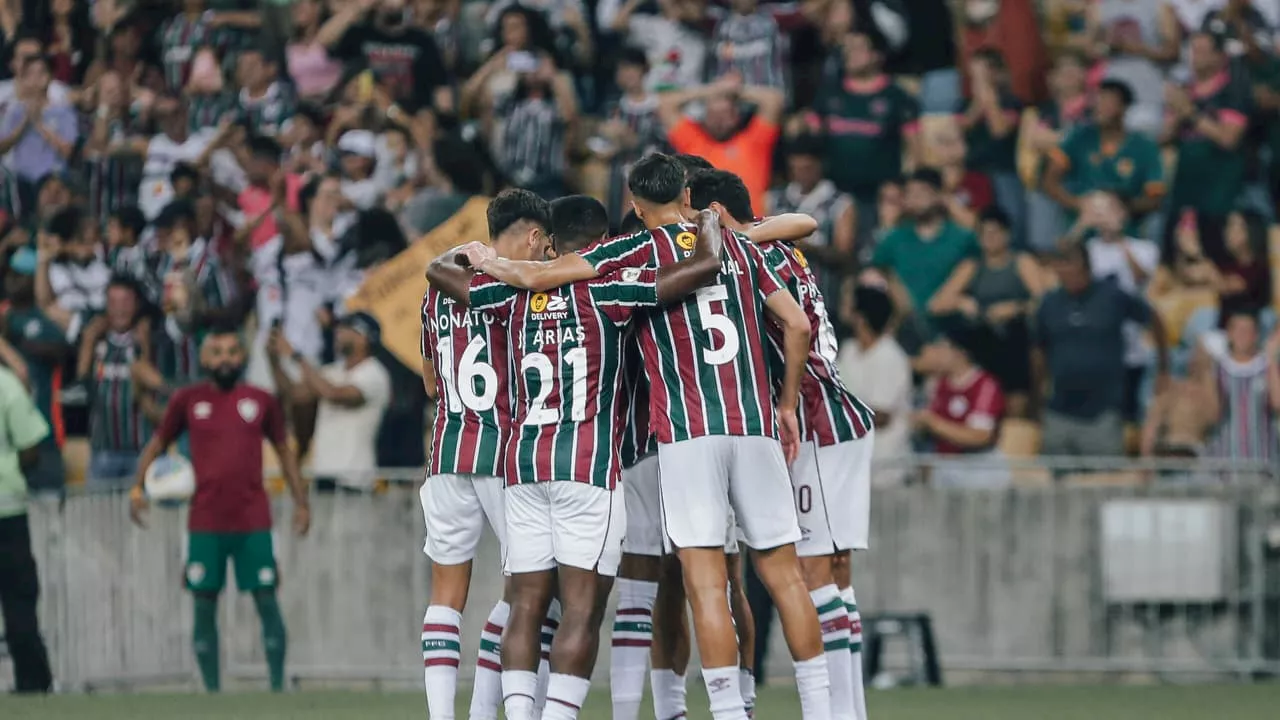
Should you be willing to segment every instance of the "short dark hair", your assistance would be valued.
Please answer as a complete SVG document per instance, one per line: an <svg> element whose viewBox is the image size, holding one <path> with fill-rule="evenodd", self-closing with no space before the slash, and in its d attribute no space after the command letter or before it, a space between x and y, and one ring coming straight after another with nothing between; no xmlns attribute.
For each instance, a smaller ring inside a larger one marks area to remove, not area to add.
<svg viewBox="0 0 1280 720"><path fill-rule="evenodd" d="M930 185L935 190L941 190L943 186L943 180L940 172L934 168L924 167L916 170L905 177L903 184L905 185L914 182L918 182Z"/></svg>
<svg viewBox="0 0 1280 720"><path fill-rule="evenodd" d="M1090 254L1080 242L1068 237L1062 237L1057 242L1054 248L1048 255L1051 260L1080 263L1087 272L1092 273L1092 267Z"/></svg>
<svg viewBox="0 0 1280 720"><path fill-rule="evenodd" d="M550 223L548 203L536 194L524 189L513 188L501 192L489 203L486 213L490 238L495 239L518 222L525 221L537 224L545 231L549 228Z"/></svg>
<svg viewBox="0 0 1280 720"><path fill-rule="evenodd" d="M1232 319L1236 317L1246 317L1252 320L1257 324L1260 324L1260 317L1258 309L1250 305L1232 307L1225 311L1221 320L1221 327L1225 328Z"/></svg>
<svg viewBox="0 0 1280 720"><path fill-rule="evenodd" d="M256 134L252 134L248 140L248 148L252 157L259 158L279 162L283 152L279 143L273 138L268 136Z"/></svg>
<svg viewBox="0 0 1280 720"><path fill-rule="evenodd" d="M607 210L601 202L592 197L584 195L571 195L551 202L549 210L550 220L550 230L557 253L573 252L601 239L608 233L609 223Z"/></svg>
<svg viewBox="0 0 1280 720"><path fill-rule="evenodd" d="M1134 101L1134 92L1129 84L1121 80L1110 78L1102 81L1099 86L1098 93L1107 92L1113 93L1118 96L1125 108L1130 107Z"/></svg>
<svg viewBox="0 0 1280 720"><path fill-rule="evenodd" d="M972 55L972 59L981 60L987 63L992 69L1001 70L1005 70L1008 68L1005 57L999 49L988 46L975 50Z"/></svg>
<svg viewBox="0 0 1280 720"><path fill-rule="evenodd" d="M243 344L242 328L235 321L223 319L214 322L207 330L205 337L223 336L230 335L235 337Z"/></svg>
<svg viewBox="0 0 1280 720"><path fill-rule="evenodd" d="M707 209L713 201L722 204L735 221L745 223L754 220L750 194L742 180L735 174L721 170L705 170L694 174L689 180L691 204L697 210Z"/></svg>
<svg viewBox="0 0 1280 720"><path fill-rule="evenodd" d="M673 156L688 174L698 170L707 170L714 169L714 165L704 158L697 155L686 153L680 153Z"/></svg>
<svg viewBox="0 0 1280 720"><path fill-rule="evenodd" d="M993 222L997 224L1006 231L1011 228L1011 220L1007 212L995 205L991 205L980 212L977 219L979 225L984 222Z"/></svg>
<svg viewBox="0 0 1280 720"><path fill-rule="evenodd" d="M303 102L298 104L294 112L294 117L303 117L309 121L318 128L323 129L326 124L323 111L320 107L310 102Z"/></svg>
<svg viewBox="0 0 1280 720"><path fill-rule="evenodd" d="M804 156L822 158L826 155L826 145L822 137L811 133L802 133L786 144L786 154L790 156Z"/></svg>
<svg viewBox="0 0 1280 720"><path fill-rule="evenodd" d="M637 162L633 167L628 178L628 185L634 197L643 201L661 205L669 204L678 200L686 186L687 175L684 165L676 158L660 153L654 153Z"/></svg>
<svg viewBox="0 0 1280 720"><path fill-rule="evenodd" d="M460 138L453 136L444 136L433 143L433 154L435 166L451 183L457 192L470 195L476 195L484 193L484 164L482 159L469 144Z"/></svg>
<svg viewBox="0 0 1280 720"><path fill-rule="evenodd" d="M971 360L975 359L975 354L981 343L980 329L968 322L956 321L943 323L939 333L935 339L944 341L961 351Z"/></svg>
<svg viewBox="0 0 1280 720"><path fill-rule="evenodd" d="M618 65L627 65L638 66L642 68L647 72L649 65L647 56L644 50L635 46L629 45L622 48L618 55Z"/></svg>
<svg viewBox="0 0 1280 720"><path fill-rule="evenodd" d="M195 208L189 200L179 199L171 202L164 207L154 220L153 224L158 229L169 229L181 222L193 225L196 218Z"/></svg>
<svg viewBox="0 0 1280 720"><path fill-rule="evenodd" d="M133 233L135 237L140 235L145 230L146 224L146 219L141 209L134 205L120 207L111 214L111 218L120 224L124 229Z"/></svg>
<svg viewBox="0 0 1280 720"><path fill-rule="evenodd" d="M620 223L618 229L620 234L627 235L643 232L647 229L645 225L633 208L625 214Z"/></svg>
<svg viewBox="0 0 1280 720"><path fill-rule="evenodd" d="M107 285L107 290L113 287L126 289L133 293L140 304L144 301L145 296L138 281L132 276L120 273L114 273L111 276Z"/></svg>
<svg viewBox="0 0 1280 720"><path fill-rule="evenodd" d="M178 162L171 173L170 178L170 182L175 184L182 179L189 179L194 183L198 183L200 176L198 171L192 164L184 162Z"/></svg>
<svg viewBox="0 0 1280 720"><path fill-rule="evenodd" d="M893 316L894 309L892 300L888 294L880 289L868 286L856 286L853 291L855 311L868 325L872 331L878 334L883 333L888 326Z"/></svg>
<svg viewBox="0 0 1280 720"><path fill-rule="evenodd" d="M80 234L85 223L86 215L78 206L72 205L57 211L46 223L46 231L65 242L76 239Z"/></svg>
<svg viewBox="0 0 1280 720"><path fill-rule="evenodd" d="M1190 39L1194 39L1197 36L1203 36L1209 38L1212 42L1214 49L1220 53L1225 51L1227 38L1222 34L1207 30L1201 30L1191 33Z"/></svg>

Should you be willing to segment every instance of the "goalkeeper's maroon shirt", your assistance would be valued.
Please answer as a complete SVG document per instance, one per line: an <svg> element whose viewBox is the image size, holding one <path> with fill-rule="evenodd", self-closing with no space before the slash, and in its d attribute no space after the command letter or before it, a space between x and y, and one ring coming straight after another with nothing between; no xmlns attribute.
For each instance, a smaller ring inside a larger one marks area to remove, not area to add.
<svg viewBox="0 0 1280 720"><path fill-rule="evenodd" d="M262 446L264 439L278 445L286 441L283 410L274 396L256 387L241 384L225 392L209 381L179 389L170 400L156 435L167 445L173 442L186 430L189 434L191 461L194 469L196 488L189 512L188 530L203 532L249 532L271 529L269 500L264 487Z"/></svg>

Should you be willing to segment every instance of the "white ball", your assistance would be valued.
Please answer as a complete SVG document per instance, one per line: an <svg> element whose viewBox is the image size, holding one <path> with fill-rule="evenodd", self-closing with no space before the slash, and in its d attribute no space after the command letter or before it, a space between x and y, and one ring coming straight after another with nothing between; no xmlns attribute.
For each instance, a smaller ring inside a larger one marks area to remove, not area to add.
<svg viewBox="0 0 1280 720"><path fill-rule="evenodd" d="M144 480L144 488L149 499L157 501L182 501L190 499L195 490L195 479L193 467L185 458L175 455L167 455L159 458L148 468Z"/></svg>

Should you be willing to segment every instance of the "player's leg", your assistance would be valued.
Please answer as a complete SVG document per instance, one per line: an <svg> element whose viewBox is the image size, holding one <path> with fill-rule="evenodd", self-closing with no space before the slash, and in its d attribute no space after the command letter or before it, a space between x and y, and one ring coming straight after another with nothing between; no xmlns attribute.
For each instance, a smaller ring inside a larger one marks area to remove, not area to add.
<svg viewBox="0 0 1280 720"><path fill-rule="evenodd" d="M534 720L538 717L535 705L541 649L542 628L553 594L555 557L552 542L550 497L547 491L548 483L509 486L504 492L507 545L505 568L510 575L510 612L501 647L502 683L506 720Z"/></svg>
<svg viewBox="0 0 1280 720"><path fill-rule="evenodd" d="M849 522L848 513L842 501L846 490L839 485L845 477L840 473L823 474L819 459L822 448L811 442L802 443L800 454L791 466L791 477L802 538L796 546L805 583L819 618L830 686L832 720L852 720L856 717L851 677L849 643L851 627L847 612L832 573L833 561L837 548L835 537L839 531L832 524Z"/></svg>
<svg viewBox="0 0 1280 720"><path fill-rule="evenodd" d="M287 634L277 596L278 570L274 556L271 532L266 530L232 536L233 547L231 553L235 568L237 587L240 591L251 593L261 622L264 653L268 664L270 686L273 692L284 691L284 672L287 644Z"/></svg>
<svg viewBox="0 0 1280 720"><path fill-rule="evenodd" d="M508 599L511 595L509 579L504 577L504 595L493 606L482 630L476 664L469 715L470 720L496 720L502 701L501 668L501 638L506 627L510 612ZM498 539L502 554L505 558L506 538L505 515L503 503L504 480L497 477L478 477L473 479L473 488L483 514Z"/></svg>
<svg viewBox="0 0 1280 720"><path fill-rule="evenodd" d="M757 572L777 607L784 635L795 664L797 688L804 720L827 720L830 716L829 682L817 613L812 603L800 569L794 543L801 539L787 466L778 442L769 437L732 438L734 446L730 496L747 545L753 549L753 559Z"/></svg>
<svg viewBox="0 0 1280 720"><path fill-rule="evenodd" d="M850 624L850 690L852 695L854 716L859 720L866 720L867 714L863 679L862 652L862 625L850 579L849 562L849 550L865 550L869 547L871 469L874 444L874 429L860 439L820 448L817 455L823 486L832 490L827 493L828 505L832 507L832 495L838 507L845 508L842 521L831 525L834 544L838 552L832 558L832 582L838 589ZM842 513L836 511L832 517L841 517Z"/></svg>
<svg viewBox="0 0 1280 720"><path fill-rule="evenodd" d="M623 472L622 490L627 514L627 527L618 579L618 602L613 626L610 659L610 689L614 720L635 720L639 712L653 639L653 614L661 571L661 520L658 508L657 457L651 455Z"/></svg>
<svg viewBox="0 0 1280 720"><path fill-rule="evenodd" d="M658 592L654 607L653 622L654 633L651 654L651 669L650 679L655 717L661 720L683 717L687 712L687 694L686 675L692 651L682 572L678 558L674 555L664 555L661 559Z"/></svg>
<svg viewBox="0 0 1280 720"><path fill-rule="evenodd" d="M424 615L421 638L424 667L424 684L430 717L450 720L454 717L457 679L460 662L462 612L468 597L473 560L483 528L484 517L471 475L439 474L427 477L419 492L427 530L424 551L431 559L431 595Z"/></svg>
<svg viewBox="0 0 1280 720"><path fill-rule="evenodd" d="M225 584L228 553L224 546L222 533L190 532L188 538L188 558L185 572L186 584L193 597L193 649L205 689L209 692L218 692L220 688L220 655L217 616L218 596Z"/></svg>
<svg viewBox="0 0 1280 720"><path fill-rule="evenodd" d="M558 580L552 580L552 599L542 625L540 640L540 659L537 676L537 686L535 696L535 707L540 715L545 706L551 671L550 661L552 645L562 619L561 604L558 598Z"/></svg>
<svg viewBox="0 0 1280 720"><path fill-rule="evenodd" d="M619 567L626 524L625 502L621 488L613 490L572 482L551 483L553 541L558 569L562 618L551 648L551 670L542 720L572 720L577 718L586 699L598 653L600 630L609 594Z"/></svg>
<svg viewBox="0 0 1280 720"><path fill-rule="evenodd" d="M711 436L659 446L661 496L664 529L682 564L684 588L693 612L695 638L699 651L712 714L714 720L744 720L746 716L740 692L737 637L728 600L728 584L723 548L729 522L728 474L731 446L724 437Z"/></svg>
<svg viewBox="0 0 1280 720"><path fill-rule="evenodd" d="M753 717L756 697L754 670L755 636L755 621L744 590L741 557L738 546L736 525L732 530L732 552L727 552L725 557L729 586L729 594L730 606L738 638L740 678L740 690L748 716Z"/></svg>
<svg viewBox="0 0 1280 720"><path fill-rule="evenodd" d="M835 581L840 590L840 594L850 620L850 686L853 692L855 717L859 720L867 720L862 649L862 623L851 581L850 553L840 553L834 558L833 571Z"/></svg>

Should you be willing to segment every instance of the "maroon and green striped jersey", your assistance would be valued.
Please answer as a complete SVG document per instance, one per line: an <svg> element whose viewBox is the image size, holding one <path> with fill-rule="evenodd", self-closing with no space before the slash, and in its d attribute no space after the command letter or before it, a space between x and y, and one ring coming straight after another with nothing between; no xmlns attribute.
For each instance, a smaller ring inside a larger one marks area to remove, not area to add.
<svg viewBox="0 0 1280 720"><path fill-rule="evenodd" d="M434 366L437 403L427 476L439 474L469 474L501 476L503 467L503 455L511 422L510 370L506 331L491 314L462 306L429 286L422 307L422 353Z"/></svg>
<svg viewBox="0 0 1280 720"><path fill-rule="evenodd" d="M658 305L656 270L624 269L596 279L575 283L542 294L518 290L482 274L473 278L470 295L472 308L488 311L506 326L516 397L512 437L506 450L506 484L554 481L575 481L613 490L620 477L622 466L619 450L626 421L620 404L625 398L623 357L630 324L637 311Z"/></svg>
<svg viewBox="0 0 1280 720"><path fill-rule="evenodd" d="M649 395L650 427L658 443L670 443L710 435L777 436L764 317L766 297L786 288L758 247L742 236L726 231L721 270L715 283L702 288L682 302L648 314L638 325L645 367L652 389ZM624 268L658 267L673 264L690 255L696 243L696 227L690 224L672 224L634 235L607 239L579 253L602 275Z"/></svg>
<svg viewBox="0 0 1280 720"><path fill-rule="evenodd" d="M801 400L797 414L801 438L826 446L857 439L865 436L873 426L873 412L845 387L839 375L836 361L838 342L828 315L825 301L817 285L817 279L802 252L789 243L775 242L764 248L765 255L805 312L810 324L811 344L801 387ZM769 324L769 336L779 359L783 356L783 338L777 326Z"/></svg>
<svg viewBox="0 0 1280 720"><path fill-rule="evenodd" d="M657 451L657 443L650 431L649 412L649 384L645 373L643 356L639 344L638 334L634 331L625 344L624 357L624 386L626 390L623 397L625 426L620 452L623 468L627 469L633 466L646 456Z"/></svg>

